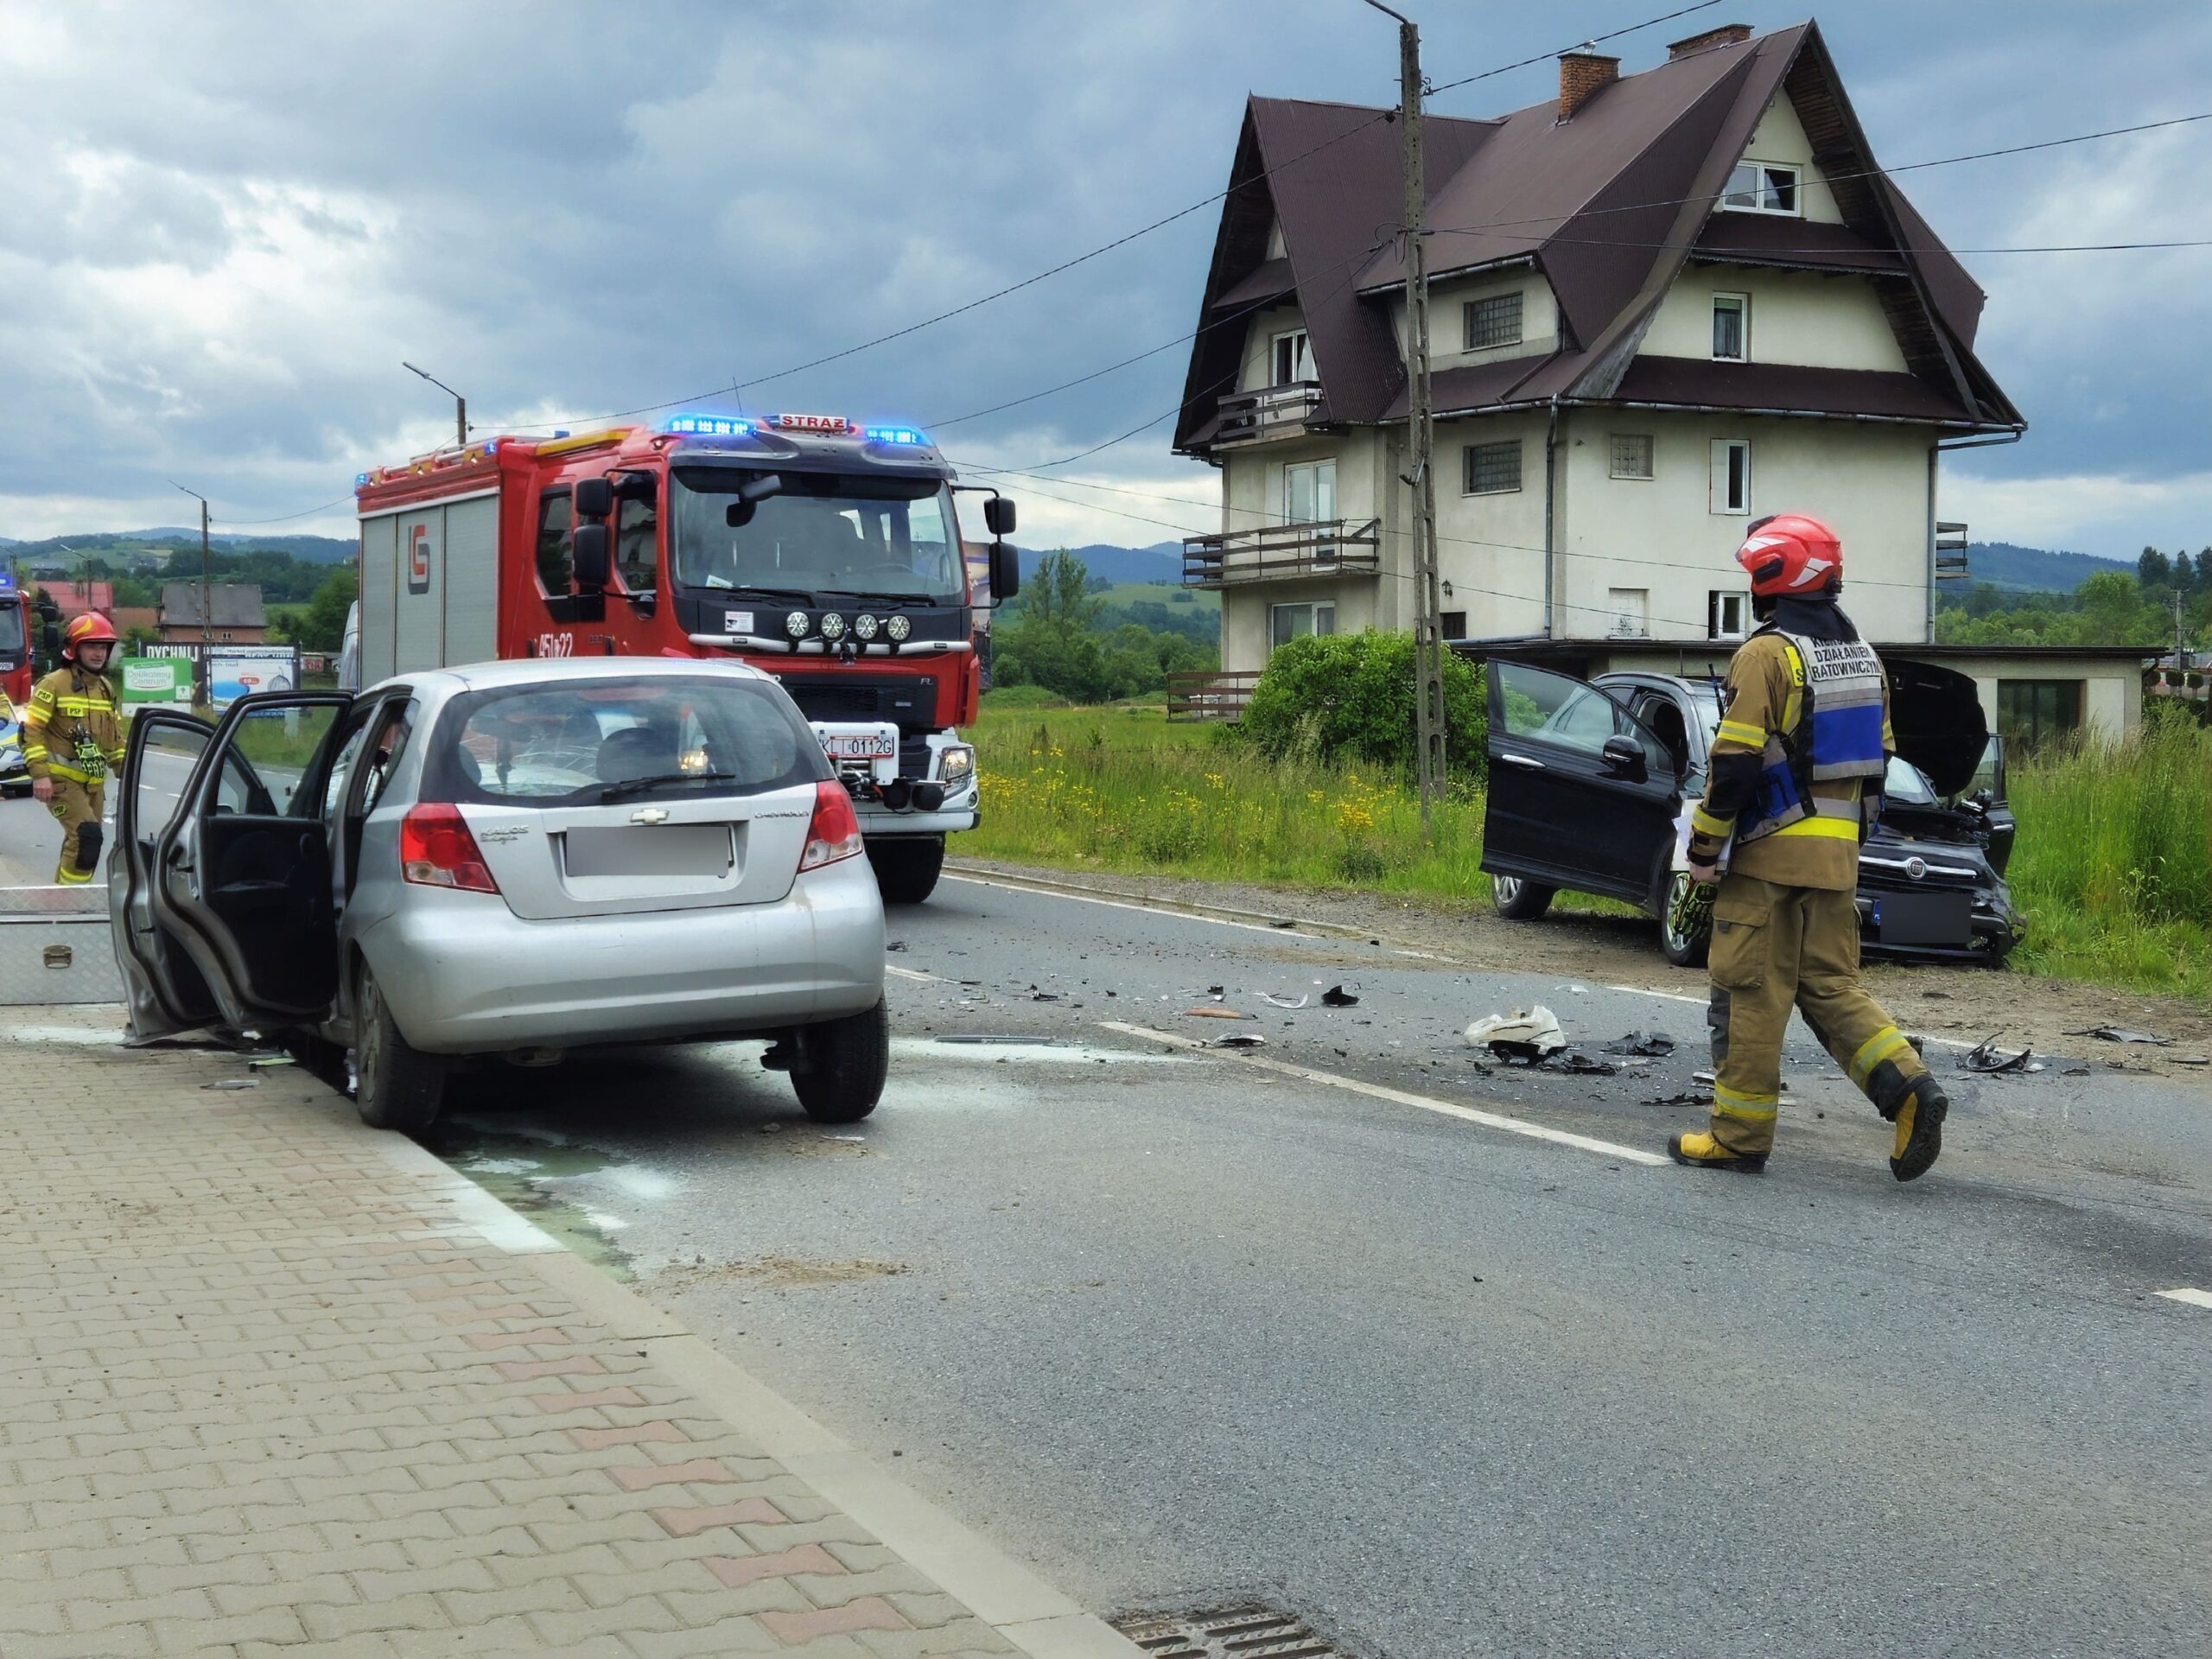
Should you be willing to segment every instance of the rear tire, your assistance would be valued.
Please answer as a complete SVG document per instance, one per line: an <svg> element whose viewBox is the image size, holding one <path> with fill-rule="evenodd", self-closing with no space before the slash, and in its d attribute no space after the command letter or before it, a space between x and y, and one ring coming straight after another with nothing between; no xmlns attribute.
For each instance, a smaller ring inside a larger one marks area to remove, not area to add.
<svg viewBox="0 0 2212 1659"><path fill-rule="evenodd" d="M861 1014L806 1027L798 1034L804 1062L791 1073L792 1087L808 1116L816 1122L847 1125L869 1116L878 1103L887 1077L888 1061L887 1013L881 1001Z"/></svg>
<svg viewBox="0 0 2212 1659"><path fill-rule="evenodd" d="M1504 918L1516 921L1538 919L1545 914L1558 889L1510 876L1492 875L1493 901L1497 912Z"/></svg>
<svg viewBox="0 0 2212 1659"><path fill-rule="evenodd" d="M441 1058L413 1050L400 1032L368 966L362 964L355 997L356 1110L368 1126L412 1134L427 1128L437 1119L442 1103L448 1067Z"/></svg>
<svg viewBox="0 0 2212 1659"><path fill-rule="evenodd" d="M942 836L865 840L864 846L886 904L918 904L926 899L937 885L945 855L945 842Z"/></svg>
<svg viewBox="0 0 2212 1659"><path fill-rule="evenodd" d="M1675 917L1691 880L1686 873L1675 872L1671 878L1661 910L1659 927L1662 948L1669 963L1679 968L1698 969L1707 966L1711 940L1709 917L1706 925L1694 926L1687 932L1677 930Z"/></svg>

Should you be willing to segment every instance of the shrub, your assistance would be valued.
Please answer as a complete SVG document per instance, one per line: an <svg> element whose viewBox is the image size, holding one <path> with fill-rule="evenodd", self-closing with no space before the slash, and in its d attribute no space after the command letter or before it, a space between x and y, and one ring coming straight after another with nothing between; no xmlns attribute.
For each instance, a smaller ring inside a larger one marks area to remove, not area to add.
<svg viewBox="0 0 2212 1659"><path fill-rule="evenodd" d="M1409 776L1414 769L1416 741L1413 641L1411 634L1369 632L1357 634L1300 637L1274 650L1255 684L1241 723L1244 737L1271 759L1366 763ZM1448 766L1479 773L1486 734L1480 671L1446 650L1443 659Z"/></svg>

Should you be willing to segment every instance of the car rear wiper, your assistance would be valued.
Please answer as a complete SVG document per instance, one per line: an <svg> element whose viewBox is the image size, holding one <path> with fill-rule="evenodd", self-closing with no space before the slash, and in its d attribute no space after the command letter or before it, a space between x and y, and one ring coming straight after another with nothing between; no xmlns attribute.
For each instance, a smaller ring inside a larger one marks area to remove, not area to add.
<svg viewBox="0 0 2212 1659"><path fill-rule="evenodd" d="M686 783L709 783L737 780L738 774L729 772L683 772L622 780L604 785L598 798L602 804L658 786Z"/></svg>

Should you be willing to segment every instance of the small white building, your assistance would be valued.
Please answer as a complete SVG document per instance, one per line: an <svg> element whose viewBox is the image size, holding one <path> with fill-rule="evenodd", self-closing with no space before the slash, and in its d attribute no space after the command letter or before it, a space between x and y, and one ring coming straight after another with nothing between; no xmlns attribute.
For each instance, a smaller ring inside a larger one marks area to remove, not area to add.
<svg viewBox="0 0 2212 1659"><path fill-rule="evenodd" d="M1624 78L1612 57L1563 55L1558 99L1490 120L1425 118L1439 563L1446 636L1472 655L1510 650L1585 673L1725 654L1751 627L1748 588L1732 556L1753 518L1781 511L1810 512L1836 527L1847 550L1846 608L1883 650L1950 664L1982 682L1985 705L2072 709L2080 722L2122 730L2139 720L2140 660L2125 652L2011 652L2002 659L1930 645L1938 582L1966 575L1966 526L1939 518L1940 460L1945 448L2018 441L2026 423L1973 351L1983 293L1876 162L1815 23L1758 36L1733 24L1674 44L1664 64ZM1185 583L1222 590L1224 673L1255 673L1276 644L1305 632L1410 628L1414 613L1405 465L1408 386L1398 126L1378 108L1255 98L1249 100L1208 276L1174 448L1222 469L1223 528L1185 543Z"/></svg>

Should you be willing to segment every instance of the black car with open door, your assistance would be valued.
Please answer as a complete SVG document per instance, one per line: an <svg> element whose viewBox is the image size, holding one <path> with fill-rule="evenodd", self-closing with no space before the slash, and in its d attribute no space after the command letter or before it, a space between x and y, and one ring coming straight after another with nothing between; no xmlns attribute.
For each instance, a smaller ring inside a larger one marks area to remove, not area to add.
<svg viewBox="0 0 2212 1659"><path fill-rule="evenodd" d="M1482 868L1492 874L1496 908L1510 920L1540 918L1560 889L1594 893L1634 904L1659 920L1662 950L1677 966L1702 966L1707 942L1701 912L1682 902L1688 890L1675 823L1688 803L1700 798L1720 701L1718 683L1643 671L1611 672L1588 683L1525 664L1493 658L1489 670L1488 791ZM1872 956L1999 963L2024 931L2002 878L2015 828L2003 798L2002 764L1970 678L1930 664L1890 664L1892 721L1899 753L1890 764L1884 820L1861 851L1858 899L1864 950Z"/></svg>

